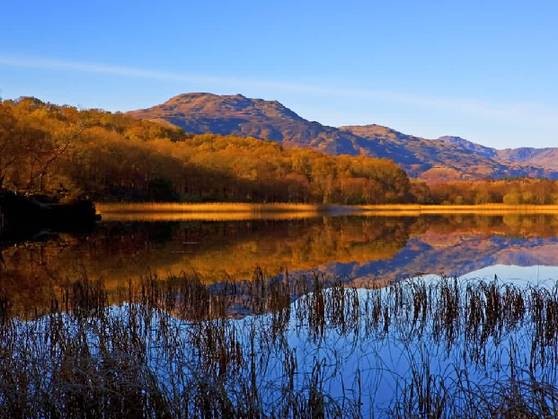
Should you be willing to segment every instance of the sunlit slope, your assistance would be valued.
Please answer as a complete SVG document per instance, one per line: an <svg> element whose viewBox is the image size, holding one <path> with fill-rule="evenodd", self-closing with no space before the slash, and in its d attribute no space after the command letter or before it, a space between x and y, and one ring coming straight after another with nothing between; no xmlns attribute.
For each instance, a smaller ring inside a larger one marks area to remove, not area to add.
<svg viewBox="0 0 558 419"><path fill-rule="evenodd" d="M429 180L502 178L519 176L558 178L558 170L553 159L558 153L558 149L532 150L521 149L500 151L471 142L459 137L448 136L435 139L428 139L402 133L390 128L374 124L336 128L303 118L277 101L248 98L242 95L219 95L208 93L184 93L171 98L167 101L149 108L130 112L134 117L154 121L165 121L193 133L211 133L259 138L278 142L290 146L308 147L333 154L365 155L390 159L402 166L411 177L419 176Z"/></svg>
<svg viewBox="0 0 558 419"><path fill-rule="evenodd" d="M2 186L15 191L57 195L67 199L83 194L100 202L248 202L257 203L284 202L328 204L401 203L411 199L410 182L404 171L392 161L365 156L331 155L301 147L285 147L275 142L241 136L195 135L155 122L136 119L130 116L98 110L85 110L45 103L33 98L24 98L14 101L0 101L0 149L10 157L0 168Z"/></svg>

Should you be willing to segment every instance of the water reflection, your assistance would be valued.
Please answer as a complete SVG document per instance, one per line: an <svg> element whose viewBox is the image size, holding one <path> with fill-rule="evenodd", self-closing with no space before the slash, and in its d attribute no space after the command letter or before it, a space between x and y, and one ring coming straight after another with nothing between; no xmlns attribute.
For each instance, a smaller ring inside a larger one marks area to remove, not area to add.
<svg viewBox="0 0 558 419"><path fill-rule="evenodd" d="M322 216L315 214L310 217L275 217L223 221L207 220L174 221L157 216L157 222L127 221L125 216L118 221L104 221L92 233L43 235L42 240L2 245L0 266L1 288L28 303L47 304L52 290L64 281L70 281L85 274L91 278L103 278L108 289L116 289L131 280L135 281L148 272L163 277L171 273L193 273L206 282L217 282L224 279L249 279L257 266L269 277L288 272L319 271L349 279L358 287L384 286L394 281L421 274L460 276L477 272L485 278L513 276L520 270L513 267L545 266L558 267L558 216L518 214L492 215L433 215L394 217L378 216ZM545 270L546 278L557 279L556 270ZM494 266L507 266L504 270Z"/></svg>
<svg viewBox="0 0 558 419"><path fill-rule="evenodd" d="M367 290L348 287L339 281L325 285L317 274L310 289L306 280L270 281L259 275L252 282L204 285L192 278L176 278L167 282L147 280L142 287L128 287L126 304L108 306L107 291L99 281L79 281L70 285L54 303L48 315L29 321L9 318L0 311L0 351L6 360L0 364L0 399L6 412L25 412L24 416L43 417L54 411L61 417L74 416L73 411L87 411L92 418L111 411L110 416L163 416L160 411L176 417L507 417L556 417L558 396L558 303L556 289L523 288L492 282L469 283L458 280L404 280L385 288ZM242 303L250 305L250 312L238 319L225 315Z"/></svg>

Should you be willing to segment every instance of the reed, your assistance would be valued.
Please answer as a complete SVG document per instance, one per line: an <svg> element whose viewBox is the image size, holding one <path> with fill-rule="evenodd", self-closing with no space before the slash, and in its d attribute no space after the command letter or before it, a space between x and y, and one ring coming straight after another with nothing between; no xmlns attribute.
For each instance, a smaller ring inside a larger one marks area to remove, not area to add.
<svg viewBox="0 0 558 419"><path fill-rule="evenodd" d="M327 205L304 203L269 203L263 204L243 203L148 203L97 203L96 207L99 213L106 217L114 218L119 217L127 217L135 220L139 215L158 219L162 217L172 217L176 220L217 219L245 219L250 216L266 214L277 218L282 213L284 218L298 215L307 217L322 213L353 213L361 215L388 216L398 215L415 216L422 214L453 214L457 213L468 214L527 214L531 213L550 214L558 214L558 205L517 205L495 204L460 205L385 204L375 205Z"/></svg>
<svg viewBox="0 0 558 419"><path fill-rule="evenodd" d="M395 215L398 213L402 213L406 215L435 214L453 214L457 213L468 214L484 214L488 215L493 214L536 213L553 214L558 213L558 205L518 205L500 204L496 203L494 204L456 205L451 205L435 204L431 205L415 204L390 204L368 205L361 205L355 206L359 211L388 215Z"/></svg>
<svg viewBox="0 0 558 419"><path fill-rule="evenodd" d="M326 209L327 207L315 204L293 203L276 203L262 204L240 203L128 203L124 204L120 203L98 203L97 206L98 211L103 214L114 213L133 213L137 212L158 213L191 213L195 212L204 213L249 213L272 212L316 212Z"/></svg>
<svg viewBox="0 0 558 419"><path fill-rule="evenodd" d="M11 310L8 296L0 297L0 410L5 417L263 417L357 417L374 415L400 417L550 417L558 415L558 288L520 287L497 282L460 282L452 278L431 282L420 280L401 281L386 288L364 290L351 287L349 280L320 274L268 277L258 268L250 281L226 281L209 285L193 274L160 278L150 275L119 288L121 304L109 304L104 282L85 278L64 284L58 293L53 294L49 312L32 320L21 320Z"/></svg>

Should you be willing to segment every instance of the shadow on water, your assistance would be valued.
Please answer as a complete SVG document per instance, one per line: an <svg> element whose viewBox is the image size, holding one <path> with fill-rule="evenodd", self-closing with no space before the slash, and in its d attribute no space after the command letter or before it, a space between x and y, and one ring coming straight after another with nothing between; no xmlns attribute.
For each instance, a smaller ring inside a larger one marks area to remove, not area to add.
<svg viewBox="0 0 558 419"><path fill-rule="evenodd" d="M80 234L93 232L96 223L102 219L96 212L94 203L90 200L82 199L67 203L61 203L50 197L39 195L25 195L6 190L0 188L0 251L11 246L27 242L43 242L61 232Z"/></svg>

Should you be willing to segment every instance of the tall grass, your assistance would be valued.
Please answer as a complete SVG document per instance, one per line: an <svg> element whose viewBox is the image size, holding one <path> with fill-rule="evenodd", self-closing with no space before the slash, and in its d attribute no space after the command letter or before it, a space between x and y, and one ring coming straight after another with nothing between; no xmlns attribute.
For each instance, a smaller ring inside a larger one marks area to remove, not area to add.
<svg viewBox="0 0 558 419"><path fill-rule="evenodd" d="M120 289L122 303L110 306L103 282L84 279L66 285L52 297L50 312L33 320L19 320L7 296L0 299L0 412L7 417L355 417L370 415L404 417L550 417L558 415L558 288L520 287L494 282L404 281L382 289L363 290L349 287L341 279L320 275L267 277L258 269L251 281L206 285L194 276L172 276L168 278L145 277L139 284L131 282Z"/></svg>
<svg viewBox="0 0 558 419"><path fill-rule="evenodd" d="M275 203L263 204L241 203L141 203L100 203L96 206L101 213L111 213L124 212L128 213L139 212L158 212L163 213L168 212L172 213L191 212L211 213L214 212L237 212L246 213L269 212L278 212L301 211L305 212L312 211L319 211L328 207L316 204L292 203Z"/></svg>
<svg viewBox="0 0 558 419"><path fill-rule="evenodd" d="M229 212L221 212L217 211L209 212L196 212L192 211L180 212L158 212L153 212L146 211L124 212L112 212L110 211L101 213L103 220L109 222L113 221L126 222L134 221L149 222L163 221L168 222L205 221L240 221L263 220L293 220L313 218L320 216L320 211L270 211L248 212L237 211Z"/></svg>
<svg viewBox="0 0 558 419"><path fill-rule="evenodd" d="M414 216L422 214L452 214L456 213L469 214L498 214L533 213L556 214L558 210L558 205L517 205L495 204L461 205L436 205L402 204L358 205L328 205L297 203L271 203L263 204L241 203L97 203L96 208L103 216L115 219L124 215L130 218L139 215L159 219L166 217L172 217L176 220L205 219L245 219L256 216L279 217L281 213L285 219L289 216L295 217L299 214L304 214L305 217L322 213L355 213L361 215L405 215ZM229 218L223 218L226 213Z"/></svg>
<svg viewBox="0 0 558 419"><path fill-rule="evenodd" d="M532 205L528 204L514 205L494 203L496 204L453 205L435 204L430 205L416 204L390 204L368 205L359 205L354 207L366 213L390 215L405 214L409 215L430 214L453 214L457 213L468 214L484 214L486 215L493 214L535 213L554 214L558 213L558 205Z"/></svg>

